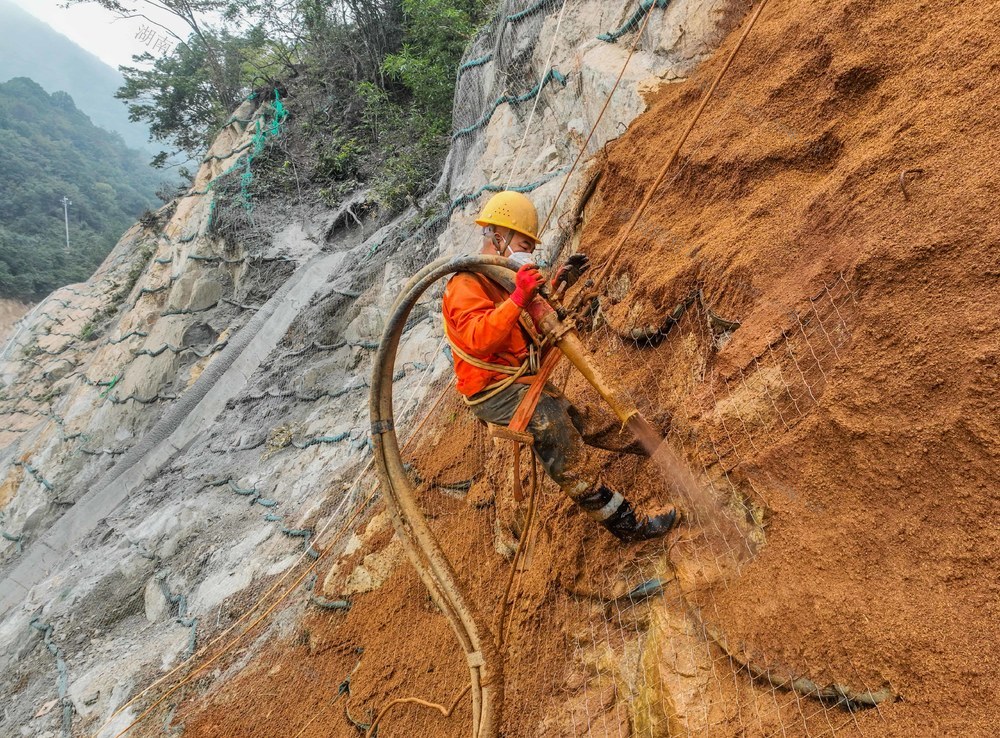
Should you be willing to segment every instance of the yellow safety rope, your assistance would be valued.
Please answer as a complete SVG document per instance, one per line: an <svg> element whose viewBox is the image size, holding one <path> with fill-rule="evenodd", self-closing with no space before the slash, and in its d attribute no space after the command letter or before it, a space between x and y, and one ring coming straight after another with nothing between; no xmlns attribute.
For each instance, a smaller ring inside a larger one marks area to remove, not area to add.
<svg viewBox="0 0 1000 738"><path fill-rule="evenodd" d="M701 103L652 183L646 190L643 198L624 230L618 237L608 256L604 260L604 264L591 279L594 285L600 285L617 259L626 241L641 218L645 210L669 169L677 159L679 152L694 128L706 106L746 40L767 3L767 0L762 0L751 17L739 39L703 97Z"/></svg>
<svg viewBox="0 0 1000 738"><path fill-rule="evenodd" d="M454 354L464 361L479 369L509 376L489 385L481 392L476 395L475 399L462 395L462 399L467 406L474 406L482 403L490 399L517 382L523 377L529 377L537 373L538 364L536 350L534 344L529 345L529 356L518 366L487 362L472 356L460 348L450 334L446 323L444 329L445 336Z"/></svg>

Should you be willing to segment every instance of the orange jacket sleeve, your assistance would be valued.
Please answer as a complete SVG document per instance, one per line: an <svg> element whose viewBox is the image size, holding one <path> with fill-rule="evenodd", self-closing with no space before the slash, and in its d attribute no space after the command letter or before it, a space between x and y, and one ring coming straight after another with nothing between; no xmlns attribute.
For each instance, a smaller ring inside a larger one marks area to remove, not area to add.
<svg viewBox="0 0 1000 738"><path fill-rule="evenodd" d="M444 317L451 337L471 354L484 358L509 345L512 331L516 331L521 309L508 298L497 307L488 296L476 278L467 274L458 274L450 280L446 289L443 304Z"/></svg>

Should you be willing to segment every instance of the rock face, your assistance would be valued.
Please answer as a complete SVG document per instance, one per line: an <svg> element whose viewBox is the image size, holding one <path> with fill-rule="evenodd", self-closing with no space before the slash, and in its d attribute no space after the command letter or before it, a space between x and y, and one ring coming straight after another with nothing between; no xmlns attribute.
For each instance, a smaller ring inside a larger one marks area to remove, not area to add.
<svg viewBox="0 0 1000 738"><path fill-rule="evenodd" d="M0 595L1 693L12 697L0 718L0 733L33 736L100 726L148 677L181 661L203 638L240 614L234 603L249 586L285 571L311 541L311 530L336 529L366 491L351 483L369 458L366 382L387 311L409 274L436 254L464 253L476 245L475 213L492 190L509 186L530 192L543 217L551 210L544 257L551 262L568 246L573 227L572 197L592 176L585 163L644 110L643 89L684 77L715 48L740 15L726 2L675 2L657 7L608 109L557 202L567 174L624 64L634 32L615 43L597 36L620 28L636 10L635 4L589 1L564 7L506 4L471 48L455 94L455 140L437 194L447 204L413 231L414 212L394 221L345 222L344 213L271 204L254 210L220 200L217 188L266 141L254 123L283 124L270 102L246 101L216 139L189 193L126 233L90 281L60 289L32 310L2 352L3 399L0 433ZM400 346L395 382L400 424L413 423L430 387L441 386L451 372L436 309L430 303L417 309ZM384 583L400 556L392 547L353 568L351 592L364 592ZM38 626L51 627L60 655L43 646ZM33 717L57 688L60 708Z"/></svg>

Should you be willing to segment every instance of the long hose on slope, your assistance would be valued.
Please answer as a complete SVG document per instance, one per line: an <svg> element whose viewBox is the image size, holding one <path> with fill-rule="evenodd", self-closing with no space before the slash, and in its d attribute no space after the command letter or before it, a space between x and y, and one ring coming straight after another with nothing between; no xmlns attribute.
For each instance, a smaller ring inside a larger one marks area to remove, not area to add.
<svg viewBox="0 0 1000 738"><path fill-rule="evenodd" d="M472 738L493 738L497 735L502 712L504 689L503 663L497 645L497 636L489 631L485 619L467 599L457 583L454 571L431 530L416 500L415 489L404 468L394 422L392 380L397 349L410 313L426 290L438 280L457 272L478 272L513 291L514 265L501 257L478 255L438 259L420 270L407 284L391 309L375 359L370 394L370 412L375 464L394 527L407 555L435 602L448 619L466 656L470 671L473 719ZM622 422L640 439L653 432L632 404L616 391L587 360L585 350L571 325L564 324L546 301L538 296L526 309L540 331L546 334L602 396Z"/></svg>
<svg viewBox="0 0 1000 738"><path fill-rule="evenodd" d="M513 273L504 268L508 261L499 257L464 256L450 259L439 259L420 270L408 283L392 308L375 358L370 394L370 412L375 464L394 527L407 555L437 605L448 619L466 656L472 685L472 738L491 738L497 734L502 710L504 688L502 663L494 639L481 615L467 599L457 583L453 568L430 529L415 499L415 489L404 468L393 420L393 377L396 353L407 320L413 308L427 289L439 279L458 271L477 271L503 284L511 285Z"/></svg>

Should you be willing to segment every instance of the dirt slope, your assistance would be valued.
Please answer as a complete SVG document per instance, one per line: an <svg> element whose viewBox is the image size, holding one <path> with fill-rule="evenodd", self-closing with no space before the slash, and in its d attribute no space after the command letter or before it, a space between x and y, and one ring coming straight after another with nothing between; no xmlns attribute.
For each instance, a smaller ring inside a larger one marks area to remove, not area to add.
<svg viewBox="0 0 1000 738"><path fill-rule="evenodd" d="M1000 325L993 305L1000 291L1000 221L995 213L1000 176L988 153L996 149L1000 58L995 3L779 2L768 8L693 136L674 179L661 188L649 215L615 270L632 274L633 297L654 313L677 302L699 280L721 312L739 316L744 325L717 358L720 378L750 376L778 331L796 328L786 317L844 274L856 298L848 346L826 371L826 385L815 410L788 433L757 441L735 465L735 474L754 480L769 510L768 547L716 600L723 626L734 636L791 663L857 668L872 682L889 681L904 701L882 710L886 723L866 729L866 735L992 735L1000 724L1000 702L989 675L1000 667L1000 639L996 633L1000 493L995 482L1000 441L995 423ZM666 150L725 56L721 53L688 84L663 88L650 109L609 152L606 170L583 246L598 261L655 170L648 160ZM705 421L713 398L704 392L687 403L693 425Z"/></svg>
<svg viewBox="0 0 1000 738"><path fill-rule="evenodd" d="M726 479L763 519L767 542L737 576L689 592L702 617L762 664L776 664L824 683L849 681L874 689L888 684L902 698L856 717L819 710L791 723L794 707L754 703L748 679L702 691L723 704L753 704L753 712L706 723L699 735L989 736L999 727L1000 704L991 677L1000 667L997 605L1000 495L995 480L1000 442L996 425L1000 221L995 209L1000 177L994 164L1000 61L995 3L771 2L643 221L604 287L603 324L588 335L596 358L617 376L709 479ZM401 566L377 590L355 595L350 613L314 611L206 699L181 709L188 736L358 736L344 714L365 723L393 697L416 696L449 704L468 675L449 632L408 564ZM643 691L626 694L612 674L635 655L643 627L587 601L613 602L629 584L662 572L662 559L619 548L582 519L555 493L542 502L544 526L515 616L516 645L509 660L507 736L683 734L685 730L635 724ZM600 264L736 37L692 79L654 93L650 109L607 151L603 178L588 207L581 248ZM464 500L440 496L425 500L448 553L488 611L498 603L507 567L494 551L492 531L504 505L479 481ZM698 333L693 317L658 347L620 349L616 336L659 320L700 285L713 311L743 324L725 343ZM470 708L464 701L450 720L410 707L397 710L382 736L466 736ZM608 479L649 499L655 492L642 462L626 459L608 464ZM693 583L692 543L700 533L690 525L669 557L680 581ZM389 546L389 534L373 531L333 585L344 589L353 565ZM617 640L618 668L602 666L594 643ZM468 446L471 435L462 425L434 443ZM489 463L500 482L502 462Z"/></svg>

